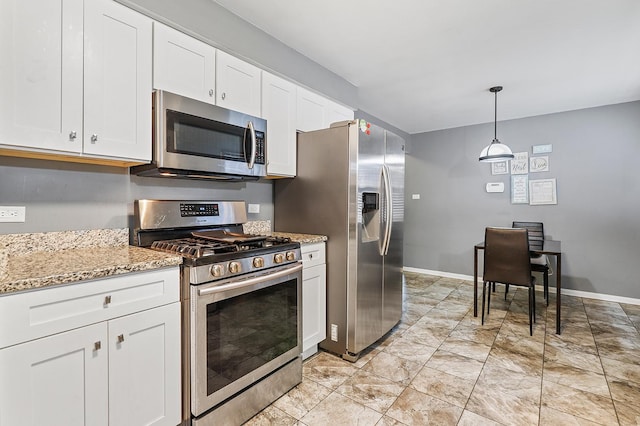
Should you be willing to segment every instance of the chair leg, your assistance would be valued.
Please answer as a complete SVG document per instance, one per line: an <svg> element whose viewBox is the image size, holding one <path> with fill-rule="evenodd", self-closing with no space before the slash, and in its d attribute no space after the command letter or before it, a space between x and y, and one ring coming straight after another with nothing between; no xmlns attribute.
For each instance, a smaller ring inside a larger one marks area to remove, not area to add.
<svg viewBox="0 0 640 426"><path fill-rule="evenodd" d="M505 284L505 293L504 300L507 300L507 294L509 290L509 284Z"/></svg>
<svg viewBox="0 0 640 426"><path fill-rule="evenodd" d="M544 295L544 296L546 300L546 306L549 306L549 291L548 280L549 274L547 268L543 274Z"/></svg>
<svg viewBox="0 0 640 426"><path fill-rule="evenodd" d="M491 295L491 291L489 291L487 295L487 316L490 312L490 303ZM494 284L495 286L495 281Z"/></svg>
<svg viewBox="0 0 640 426"><path fill-rule="evenodd" d="M489 284L491 285L490 286L492 285L493 292L497 291L496 290L496 283L494 282Z"/></svg>
<svg viewBox="0 0 640 426"><path fill-rule="evenodd" d="M535 324L536 320L536 299L535 294L536 294L535 290L535 286L532 286L532 311L533 321Z"/></svg>
<svg viewBox="0 0 640 426"><path fill-rule="evenodd" d="M533 326L532 317L532 298L533 286L529 287L529 320L530 332L530 336L532 336L532 330Z"/></svg>
<svg viewBox="0 0 640 426"><path fill-rule="evenodd" d="M482 313L481 317L482 319L481 323L484 324L485 308L485 295L486 291L487 283L486 281L483 281L482 298ZM489 295L491 291L491 283L489 283Z"/></svg>

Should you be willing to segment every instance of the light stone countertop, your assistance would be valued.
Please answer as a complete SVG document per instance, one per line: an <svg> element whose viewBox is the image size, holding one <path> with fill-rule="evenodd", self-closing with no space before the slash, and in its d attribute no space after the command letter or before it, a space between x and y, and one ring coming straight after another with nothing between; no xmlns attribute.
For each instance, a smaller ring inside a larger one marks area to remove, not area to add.
<svg viewBox="0 0 640 426"><path fill-rule="evenodd" d="M290 238L292 241L297 242L301 244L312 243L316 243L323 242L327 241L328 237L323 235L306 234L294 233L276 232L272 232L268 234L270 235L280 237Z"/></svg>
<svg viewBox="0 0 640 426"><path fill-rule="evenodd" d="M327 236L319 235L297 233L281 232L276 232L271 230L271 220L266 220L264 221L250 221L244 224L243 225L243 231L248 234L265 235L288 238L295 242L303 244L310 243L315 243L327 241Z"/></svg>
<svg viewBox="0 0 640 426"><path fill-rule="evenodd" d="M29 234L18 234L0 235L0 296L6 295L20 291L111 276L121 274L149 270L180 265L183 257L175 255L128 245L128 229L109 230L72 231Z"/></svg>

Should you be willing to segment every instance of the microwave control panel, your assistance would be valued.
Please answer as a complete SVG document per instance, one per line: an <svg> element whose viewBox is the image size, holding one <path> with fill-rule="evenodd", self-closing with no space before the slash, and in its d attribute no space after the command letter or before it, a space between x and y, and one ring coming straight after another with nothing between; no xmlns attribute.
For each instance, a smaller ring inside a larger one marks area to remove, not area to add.
<svg viewBox="0 0 640 426"><path fill-rule="evenodd" d="M264 132L256 131L256 155L255 162L259 164L266 164L265 147L265 137Z"/></svg>

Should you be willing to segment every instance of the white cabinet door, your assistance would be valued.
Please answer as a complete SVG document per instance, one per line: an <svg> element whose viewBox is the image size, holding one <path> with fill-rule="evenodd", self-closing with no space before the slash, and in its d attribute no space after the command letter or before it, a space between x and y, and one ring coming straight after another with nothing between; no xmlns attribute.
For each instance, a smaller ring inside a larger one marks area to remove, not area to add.
<svg viewBox="0 0 640 426"><path fill-rule="evenodd" d="M0 350L0 425L26 425L33 426L48 425L75 426L108 424L108 386L107 379L108 349L106 344L107 326L104 322L25 343Z"/></svg>
<svg viewBox="0 0 640 426"><path fill-rule="evenodd" d="M151 19L111 0L93 0L85 2L84 91L84 153L97 155L151 161L152 51L152 23Z"/></svg>
<svg viewBox="0 0 640 426"><path fill-rule="evenodd" d="M283 79L263 71L262 76L262 118L266 118L268 127L267 142L267 174L273 176L296 176L296 85Z"/></svg>
<svg viewBox="0 0 640 426"><path fill-rule="evenodd" d="M109 413L110 425L161 425L174 426L180 423L181 417L180 320L180 303L174 303L169 305L130 315L109 321Z"/></svg>
<svg viewBox="0 0 640 426"><path fill-rule="evenodd" d="M327 104L326 123L326 127L330 127L332 123L339 122L347 120L354 120L354 111L333 101L328 101Z"/></svg>
<svg viewBox="0 0 640 426"><path fill-rule="evenodd" d="M314 347L320 342L326 338L326 265L322 264L315 266L303 269L302 275L303 279L302 289L303 301L303 353Z"/></svg>
<svg viewBox="0 0 640 426"><path fill-rule="evenodd" d="M80 153L82 147L82 120L83 50L83 0L42 0L38 1L4 0L0 2L0 111L0 144Z"/></svg>
<svg viewBox="0 0 640 426"><path fill-rule="evenodd" d="M209 45L174 29L154 21L153 26L153 87L212 104L215 104L215 59L216 49Z"/></svg>
<svg viewBox="0 0 640 426"><path fill-rule="evenodd" d="M219 50L216 53L216 101L217 105L233 110L258 117L260 116L261 78L261 69Z"/></svg>
<svg viewBox="0 0 640 426"><path fill-rule="evenodd" d="M297 90L297 117L296 121L297 129L303 131L309 131L321 129L326 127L326 113L327 99L305 89L298 87Z"/></svg>

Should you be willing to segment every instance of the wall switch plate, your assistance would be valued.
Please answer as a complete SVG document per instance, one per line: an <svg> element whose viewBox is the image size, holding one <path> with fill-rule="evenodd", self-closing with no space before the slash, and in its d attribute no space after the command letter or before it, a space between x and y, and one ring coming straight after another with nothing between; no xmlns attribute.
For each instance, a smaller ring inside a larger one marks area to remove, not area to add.
<svg viewBox="0 0 640 426"><path fill-rule="evenodd" d="M420 198L420 194L412 194L412 199L415 200L419 200Z"/></svg>
<svg viewBox="0 0 640 426"><path fill-rule="evenodd" d="M0 206L0 222L6 222L4 223L15 222L25 222L26 212L26 206Z"/></svg>
<svg viewBox="0 0 640 426"><path fill-rule="evenodd" d="M260 204L248 204L248 213L260 213Z"/></svg>

